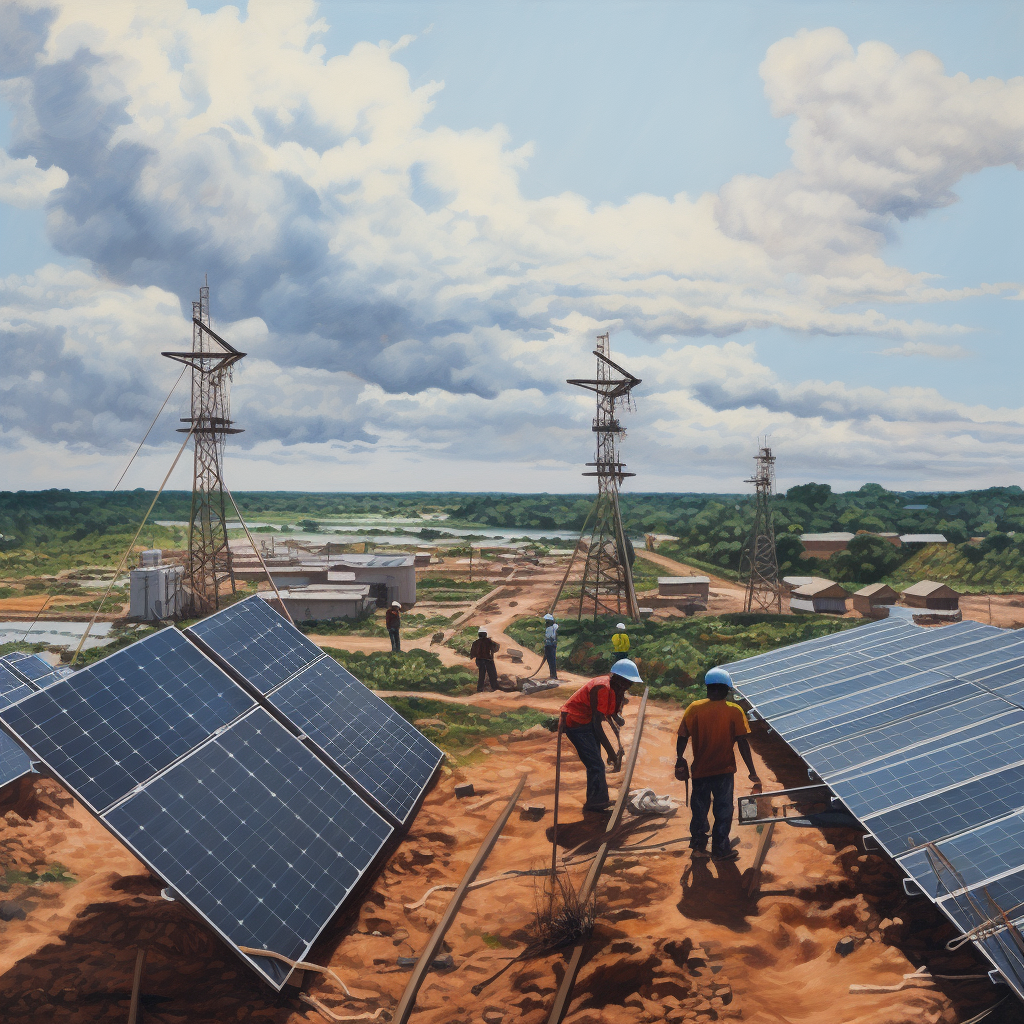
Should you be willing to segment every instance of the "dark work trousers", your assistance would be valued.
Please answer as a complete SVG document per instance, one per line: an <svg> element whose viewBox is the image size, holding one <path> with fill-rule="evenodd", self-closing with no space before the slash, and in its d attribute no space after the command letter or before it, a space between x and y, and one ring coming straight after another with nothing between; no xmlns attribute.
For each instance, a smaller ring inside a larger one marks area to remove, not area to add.
<svg viewBox="0 0 1024 1024"><path fill-rule="evenodd" d="M713 855L727 853L730 849L730 835L733 813L734 773L726 773L692 779L690 839L690 849L707 849L709 819L708 815L713 805L714 823L711 833Z"/></svg>
<svg viewBox="0 0 1024 1024"><path fill-rule="evenodd" d="M621 659L625 659L629 658L629 651L625 652L613 652L612 661L613 664Z"/></svg>
<svg viewBox="0 0 1024 1024"><path fill-rule="evenodd" d="M554 679L557 678L556 659L556 645L545 645L544 650L544 657L549 665L550 678Z"/></svg>
<svg viewBox="0 0 1024 1024"><path fill-rule="evenodd" d="M587 790L585 807L599 807L607 805L609 798L606 775L601 746L590 724L565 729L565 735L573 745L586 769L587 777Z"/></svg>
<svg viewBox="0 0 1024 1024"><path fill-rule="evenodd" d="M479 692L484 689L484 685L485 677L489 680L490 688L497 689L497 677L495 664L493 659L475 659L478 666L478 680L477 691Z"/></svg>
<svg viewBox="0 0 1024 1024"><path fill-rule="evenodd" d="M389 628L388 631L391 641L392 648L392 652L401 652L400 639L400 628Z"/></svg>

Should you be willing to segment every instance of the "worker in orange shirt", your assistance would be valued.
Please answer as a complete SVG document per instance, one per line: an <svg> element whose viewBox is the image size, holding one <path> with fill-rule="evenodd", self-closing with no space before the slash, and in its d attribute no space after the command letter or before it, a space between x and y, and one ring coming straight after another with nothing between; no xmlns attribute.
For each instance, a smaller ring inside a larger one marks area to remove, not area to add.
<svg viewBox="0 0 1024 1024"><path fill-rule="evenodd" d="M613 665L610 674L593 678L576 692L561 708L564 733L575 748L587 772L587 788L584 810L607 813L613 805L609 797L605 768L601 755L601 747L606 751L609 768L618 771L621 767L622 749L614 750L601 725L604 720L619 713L624 703L626 693L632 683L643 683L634 661L622 658Z"/></svg>
<svg viewBox="0 0 1024 1024"><path fill-rule="evenodd" d="M731 675L720 666L706 672L707 698L692 702L687 708L678 729L675 777L681 781L694 780L691 804L690 847L694 859L707 858L709 815L713 803L714 825L711 831L711 858L717 861L735 861L740 855L731 847L730 838L733 810L734 777L737 770L733 747L738 749L757 793L761 784L755 768L747 738L751 728L741 707L727 699L732 686ZM689 768L684 756L687 744L693 738L693 766Z"/></svg>

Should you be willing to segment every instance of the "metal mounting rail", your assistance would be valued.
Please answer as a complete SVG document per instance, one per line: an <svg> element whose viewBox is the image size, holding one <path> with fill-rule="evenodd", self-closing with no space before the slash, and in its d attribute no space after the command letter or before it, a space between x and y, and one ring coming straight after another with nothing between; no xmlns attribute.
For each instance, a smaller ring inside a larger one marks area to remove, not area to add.
<svg viewBox="0 0 1024 1024"><path fill-rule="evenodd" d="M504 810L495 822L451 898L443 915L420 955L401 999L392 1018L393 1024L406 1024L414 1008L418 992L434 957L447 931L458 913L466 893L482 867L516 805L528 776L524 773Z"/></svg>
<svg viewBox="0 0 1024 1024"><path fill-rule="evenodd" d="M638 711L633 740L625 765L624 773L617 800L606 830L606 836L618 828L623 815L633 772L640 745L649 688L645 688ZM570 1004L574 984L581 964L585 943L580 943L574 948L547 1024L561 1024ZM607 837L599 849L579 895L580 903L585 905L594 890L609 850L609 841Z"/></svg>

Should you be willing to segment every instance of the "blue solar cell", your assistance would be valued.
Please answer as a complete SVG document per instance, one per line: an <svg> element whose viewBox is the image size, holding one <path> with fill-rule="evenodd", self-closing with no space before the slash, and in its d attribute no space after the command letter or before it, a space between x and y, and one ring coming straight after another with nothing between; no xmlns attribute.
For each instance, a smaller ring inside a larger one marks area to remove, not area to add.
<svg viewBox="0 0 1024 1024"><path fill-rule="evenodd" d="M954 704L927 711L872 730L805 753L805 760L825 780L838 773L867 767L873 763L945 740L949 741L962 736L967 727L982 727L1014 710L1007 702L986 693L981 693Z"/></svg>
<svg viewBox="0 0 1024 1024"><path fill-rule="evenodd" d="M201 646L226 665L260 693L265 694L322 656L323 652L261 598L253 596L228 607L188 628L186 634L196 639Z"/></svg>
<svg viewBox="0 0 1024 1024"><path fill-rule="evenodd" d="M444 754L387 704L375 695L331 657L323 657L269 695L269 702L302 730L317 747L399 822L405 822L434 773Z"/></svg>
<svg viewBox="0 0 1024 1024"><path fill-rule="evenodd" d="M175 629L164 629L41 691L0 712L0 721L90 807L100 812L254 705L251 698Z"/></svg>
<svg viewBox="0 0 1024 1024"><path fill-rule="evenodd" d="M18 743L5 733L0 730L0 786L5 786L30 771L30 760Z"/></svg>
<svg viewBox="0 0 1024 1024"><path fill-rule="evenodd" d="M48 675L53 672L53 666L35 655L22 652L14 652L0 657L0 663L2 663L25 681L33 684L39 679Z"/></svg>
<svg viewBox="0 0 1024 1024"><path fill-rule="evenodd" d="M392 834L392 828L319 759L264 710L257 708L102 816L107 825L231 944L273 951L298 961L304 959L311 946ZM273 987L280 989L290 970L273 959L245 956Z"/></svg>
<svg viewBox="0 0 1024 1024"><path fill-rule="evenodd" d="M1012 921L1020 922L1024 915L1024 868L996 879L991 879L980 885L969 888L966 892L940 898L939 904L964 930L968 930L987 920L1000 916L999 911L1005 912Z"/></svg>
<svg viewBox="0 0 1024 1024"><path fill-rule="evenodd" d="M0 665L0 702L5 706L34 691L32 687L21 677L5 666Z"/></svg>

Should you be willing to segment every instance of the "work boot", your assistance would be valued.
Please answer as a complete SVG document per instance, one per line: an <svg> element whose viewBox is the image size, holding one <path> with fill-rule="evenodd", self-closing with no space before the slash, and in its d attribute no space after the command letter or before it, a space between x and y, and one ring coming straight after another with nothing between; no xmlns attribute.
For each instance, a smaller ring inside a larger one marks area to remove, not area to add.
<svg viewBox="0 0 1024 1024"><path fill-rule="evenodd" d="M738 860L740 856L738 849L730 849L720 852L712 852L712 859L717 862L733 862Z"/></svg>
<svg viewBox="0 0 1024 1024"><path fill-rule="evenodd" d="M709 856L707 849L703 847L696 847L691 849L691 858L694 860L706 860Z"/></svg>

